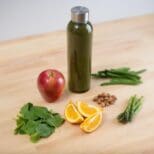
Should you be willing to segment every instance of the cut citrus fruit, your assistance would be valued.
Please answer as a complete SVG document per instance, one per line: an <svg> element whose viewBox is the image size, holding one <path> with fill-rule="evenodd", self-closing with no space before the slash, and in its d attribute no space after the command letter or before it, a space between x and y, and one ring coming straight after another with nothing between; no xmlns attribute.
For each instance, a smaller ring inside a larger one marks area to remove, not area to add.
<svg viewBox="0 0 154 154"><path fill-rule="evenodd" d="M74 104L70 101L67 105L65 109L65 117L68 122L76 124L83 122L84 119L77 109L75 105L76 104Z"/></svg>
<svg viewBox="0 0 154 154"><path fill-rule="evenodd" d="M92 132L98 128L102 121L102 112L98 112L89 117L85 119L83 123L80 124L80 127L83 131L88 133Z"/></svg>
<svg viewBox="0 0 154 154"><path fill-rule="evenodd" d="M100 108L93 105L91 105L87 103L81 101L77 101L77 108L80 113L85 117L88 117L98 112L102 111Z"/></svg>

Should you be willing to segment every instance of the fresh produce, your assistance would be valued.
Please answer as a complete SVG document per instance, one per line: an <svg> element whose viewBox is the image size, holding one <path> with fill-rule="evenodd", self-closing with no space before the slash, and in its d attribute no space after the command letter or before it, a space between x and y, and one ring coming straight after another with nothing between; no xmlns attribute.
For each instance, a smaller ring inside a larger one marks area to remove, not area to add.
<svg viewBox="0 0 154 154"><path fill-rule="evenodd" d="M88 117L100 111L101 109L100 108L93 105L91 105L87 103L81 101L77 101L77 108L79 112L80 112L82 116L87 117Z"/></svg>
<svg viewBox="0 0 154 154"><path fill-rule="evenodd" d="M94 97L93 101L95 102L102 107L104 107L114 104L117 99L115 95L112 95L108 93L104 93L104 92L100 94L99 94L95 97Z"/></svg>
<svg viewBox="0 0 154 154"><path fill-rule="evenodd" d="M97 112L84 120L84 122L80 124L80 127L84 132L89 133L90 133L96 130L100 125L102 121L102 112L98 111L100 112Z"/></svg>
<svg viewBox="0 0 154 154"><path fill-rule="evenodd" d="M105 82L101 84L101 86L110 85L124 84L129 85L137 85L141 83L142 83L142 81L140 75L142 73L146 71L145 69L137 71L133 71L129 68L128 67L124 67L122 68L111 69L107 69L100 71L99 71L96 73L92 74L93 77L98 78L111 79L107 82Z"/></svg>
<svg viewBox="0 0 154 154"><path fill-rule="evenodd" d="M120 114L119 114L117 118L119 122L126 124L127 123L132 121L137 113L139 112L142 106L143 102L143 95L142 97L138 97L135 95L131 97L130 98L128 104L125 110Z"/></svg>
<svg viewBox="0 0 154 154"><path fill-rule="evenodd" d="M21 109L19 115L17 115L16 124L17 126L15 130L15 134L25 134L29 135L32 142L37 142L39 139L48 137L49 136L53 133L54 133L56 128L60 127L64 122L64 120L60 115L60 114L48 110L47 108L39 106L35 106L31 103L26 103Z"/></svg>
<svg viewBox="0 0 154 154"><path fill-rule="evenodd" d="M65 81L63 74L56 70L51 69L47 69L49 70L46 70L41 73L40 74L38 78L37 85L38 83L38 88L43 98L48 102L52 102L58 99L61 95L64 89Z"/></svg>
<svg viewBox="0 0 154 154"><path fill-rule="evenodd" d="M92 132L97 129L100 124L101 124L102 120L102 109L101 109L98 107L91 105L88 104L84 102L78 101L77 103L77 107L72 101L68 103L65 109L65 117L67 121L73 124L80 124L80 128L85 132L89 133ZM88 118L85 118L86 117Z"/></svg>
<svg viewBox="0 0 154 154"><path fill-rule="evenodd" d="M67 121L71 123L78 124L82 122L83 122L84 119L80 113L77 109L75 105L76 104L71 103L73 102L71 100L67 105L65 109L65 117Z"/></svg>

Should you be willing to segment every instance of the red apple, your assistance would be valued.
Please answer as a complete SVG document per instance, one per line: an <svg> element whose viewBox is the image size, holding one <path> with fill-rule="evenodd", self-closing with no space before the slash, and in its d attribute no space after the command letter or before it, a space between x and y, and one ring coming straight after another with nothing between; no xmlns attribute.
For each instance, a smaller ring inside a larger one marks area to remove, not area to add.
<svg viewBox="0 0 154 154"><path fill-rule="evenodd" d="M38 78L37 83L39 91L44 99L48 102L53 102L58 99L61 95L64 89L65 84L65 80L63 74L60 72L56 70L52 69L47 69L49 70L46 70L40 73L39 77Z"/></svg>

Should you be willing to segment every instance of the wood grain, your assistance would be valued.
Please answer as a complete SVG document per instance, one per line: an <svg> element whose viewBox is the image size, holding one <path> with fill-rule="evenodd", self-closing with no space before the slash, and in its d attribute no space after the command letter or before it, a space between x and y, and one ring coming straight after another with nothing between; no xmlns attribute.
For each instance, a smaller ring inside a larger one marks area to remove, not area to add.
<svg viewBox="0 0 154 154"><path fill-rule="evenodd" d="M66 54L66 35L64 31L49 33L43 35L24 38L19 40L0 42L0 153L3 154L65 154L154 154L154 70L154 14L137 17L99 24L94 26L93 62L92 68L93 72L103 69L115 67L128 66L134 69L139 69L146 68L148 71L143 76L144 83L138 86L127 86L123 85L100 87L99 85L101 81L92 79L92 83L91 90L83 94L74 94L69 92L66 87L64 94L56 103L50 104L46 103L41 97L37 89L36 82L37 76L42 70L50 68L55 68L61 71L67 79ZM78 126L71 125L67 122L52 135L48 138L43 140L36 144L31 143L28 136L14 135L13 131L15 127L15 118L21 106L29 101L30 101L37 105L45 106L63 114L65 106L69 99L76 100L84 100L93 103L92 98L100 92L109 92L116 95L118 98L116 104L105 109L103 116L103 123L98 130L90 134L86 134L81 131ZM116 120L116 116L123 110L129 97L134 94L143 95L145 99L144 105L142 110L131 124L123 125L119 124Z"/></svg>

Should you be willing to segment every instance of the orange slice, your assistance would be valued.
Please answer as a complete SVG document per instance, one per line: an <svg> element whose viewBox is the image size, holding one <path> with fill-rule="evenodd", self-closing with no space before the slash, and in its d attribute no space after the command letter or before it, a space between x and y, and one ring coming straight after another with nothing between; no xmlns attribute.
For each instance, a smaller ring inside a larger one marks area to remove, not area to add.
<svg viewBox="0 0 154 154"><path fill-rule="evenodd" d="M95 131L100 125L102 121L102 112L98 112L89 117L85 119L83 123L80 124L80 128L85 132L89 133Z"/></svg>
<svg viewBox="0 0 154 154"><path fill-rule="evenodd" d="M100 109L100 108L93 105L91 105L87 103L81 101L77 101L77 108L80 113L85 117L88 117L98 112L102 111L102 109Z"/></svg>
<svg viewBox="0 0 154 154"><path fill-rule="evenodd" d="M78 124L82 122L83 122L84 118L82 116L78 111L75 105L75 103L74 105L71 101L66 105L65 112L65 117L67 121L71 123Z"/></svg>

